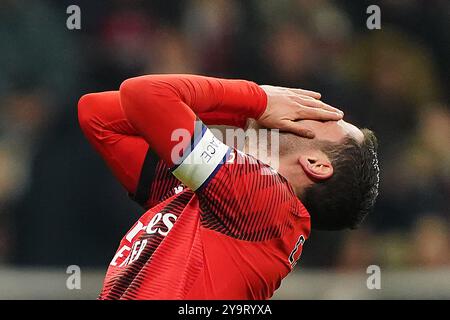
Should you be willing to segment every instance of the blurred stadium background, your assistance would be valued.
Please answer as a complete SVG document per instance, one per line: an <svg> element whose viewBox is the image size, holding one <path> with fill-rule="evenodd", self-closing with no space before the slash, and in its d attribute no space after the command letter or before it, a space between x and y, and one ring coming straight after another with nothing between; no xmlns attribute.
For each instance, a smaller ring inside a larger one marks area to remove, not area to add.
<svg viewBox="0 0 450 320"><path fill-rule="evenodd" d="M322 92L324 100L343 109L351 122L374 129L379 137L382 172L381 193L374 213L359 231L328 233L313 232L295 272L285 282L274 298L450 298L450 229L449 225L450 167L449 60L450 2L445 0L389 0L376 2L381 6L381 30L368 30L366 9L373 1L292 0L189 0L183 1L161 0L140 1L114 0L81 1L69 0L0 0L0 299L70 299L95 298L101 285L102 276L122 236L143 211L133 204L82 136L76 118L77 99L85 92L116 89L125 78L146 73L193 73L250 79L262 84L272 84L313 89ZM82 290L66 289L67 265L80 265L82 272ZM381 267L382 290L368 290L366 268L373 264ZM73 3L81 7L81 30L68 30L66 8Z"/></svg>

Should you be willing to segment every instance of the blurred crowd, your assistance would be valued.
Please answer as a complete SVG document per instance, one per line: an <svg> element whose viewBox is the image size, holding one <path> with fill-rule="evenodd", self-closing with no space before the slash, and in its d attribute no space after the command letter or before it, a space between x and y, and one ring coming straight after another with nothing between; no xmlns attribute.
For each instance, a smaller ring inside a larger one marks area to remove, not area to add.
<svg viewBox="0 0 450 320"><path fill-rule="evenodd" d="M379 153L382 172L379 198L374 212L361 229L351 232L327 233L314 231L305 248L300 266L338 268L344 270L364 268L370 264L392 267L438 267L450 265L450 154L449 57L450 3L445 0L380 1L382 30L368 30L366 25L368 1L295 0L185 0L99 0L95 1L55 0L1 0L0 5L0 202L0 263L16 265L59 265L106 266L114 253L121 237L141 214L143 210L131 203L123 190L84 139L78 127L76 113L77 99L86 92L117 89L122 81L129 77L149 73L196 73L215 76L245 78L261 84L272 84L310 89L322 92L323 100L344 110L349 121L374 130L379 138ZM75 3L81 7L81 30L68 30L66 7Z"/></svg>

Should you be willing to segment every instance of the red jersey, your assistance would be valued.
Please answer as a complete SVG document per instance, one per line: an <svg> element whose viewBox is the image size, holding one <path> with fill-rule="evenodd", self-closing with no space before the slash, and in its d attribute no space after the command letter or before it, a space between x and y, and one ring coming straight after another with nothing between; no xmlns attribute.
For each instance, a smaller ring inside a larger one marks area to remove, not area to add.
<svg viewBox="0 0 450 320"><path fill-rule="evenodd" d="M193 136L189 143L184 143L180 157L173 161L174 138L164 140L164 132L148 132L150 114L145 115L146 110L159 105L157 101L136 99L132 90L123 95L122 91L99 94L81 100L79 106L80 123L88 138L102 155L135 200L148 209L123 238L108 268L100 299L268 299L279 286L282 280L293 268L302 251L302 246L310 233L310 219L306 209L298 199L286 179L269 166L250 156L227 146L217 139L202 122L186 118L183 127ZM151 80L152 87L142 91L141 82L131 83L140 94L148 94L167 103L179 99L185 103L191 101L190 107L203 121L240 124L249 114L232 113L233 103L247 105L253 111L265 103L262 90L257 90L256 85L249 82L232 83L227 80L188 76L163 76L163 83L169 83L169 87L161 86L161 76L146 77ZM216 83L240 101L224 101L224 94L218 98L212 88ZM201 93L178 84L180 78L193 89L200 83ZM213 117L206 104L216 107L218 118ZM158 144L158 137L163 138L164 144ZM155 92L155 82L160 88ZM133 118L139 111L139 119ZM171 129L180 129L178 124ZM191 102L194 95L197 102Z"/></svg>

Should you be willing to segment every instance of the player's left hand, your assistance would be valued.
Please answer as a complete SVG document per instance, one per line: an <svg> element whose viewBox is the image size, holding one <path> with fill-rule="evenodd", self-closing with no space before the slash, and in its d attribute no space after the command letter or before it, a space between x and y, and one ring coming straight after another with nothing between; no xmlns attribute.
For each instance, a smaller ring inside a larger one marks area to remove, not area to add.
<svg viewBox="0 0 450 320"><path fill-rule="evenodd" d="M343 118L343 112L340 110L320 101L321 96L318 92L300 89L294 89L276 86L262 85L261 87L265 92L267 96L267 106L265 111L256 122L267 128L290 132L306 138L314 138L314 132L303 127L299 120L337 121Z"/></svg>

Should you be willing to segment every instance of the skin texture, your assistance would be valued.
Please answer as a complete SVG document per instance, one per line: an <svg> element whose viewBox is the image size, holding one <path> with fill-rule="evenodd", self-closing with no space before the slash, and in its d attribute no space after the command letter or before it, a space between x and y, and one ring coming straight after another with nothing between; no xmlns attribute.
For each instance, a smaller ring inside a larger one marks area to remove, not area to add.
<svg viewBox="0 0 450 320"><path fill-rule="evenodd" d="M338 142L342 140L347 135L352 137L358 141L358 142L362 142L364 137L360 129L350 123L343 120L335 121L327 121L325 122L309 120L303 120L299 122L303 127L312 131L315 133L315 139L322 140L334 142Z"/></svg>
<svg viewBox="0 0 450 320"><path fill-rule="evenodd" d="M332 121L302 120L298 122L300 127L314 132L314 139L309 139L296 136L292 134L286 134L280 142L280 152L284 147L287 151L280 153L278 171L282 175L290 182L293 187L296 194L301 195L303 191L309 186L318 181L329 179L333 174L333 167L327 155L317 148L313 141L328 141L338 143L348 136L349 136L362 143L364 136L360 129L344 120ZM246 146L246 152L256 156L258 152ZM267 159L260 159L270 164L271 161L270 157ZM253 126L262 127L259 122ZM283 143L290 146L282 146Z"/></svg>

